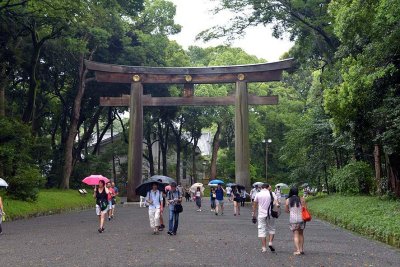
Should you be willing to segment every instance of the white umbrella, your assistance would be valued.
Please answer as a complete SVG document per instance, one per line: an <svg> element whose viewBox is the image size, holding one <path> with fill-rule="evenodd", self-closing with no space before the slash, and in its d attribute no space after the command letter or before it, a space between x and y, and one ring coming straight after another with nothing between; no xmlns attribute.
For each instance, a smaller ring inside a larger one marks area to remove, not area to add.
<svg viewBox="0 0 400 267"><path fill-rule="evenodd" d="M8 187L8 185L6 181L4 179L0 178L0 187Z"/></svg>
<svg viewBox="0 0 400 267"><path fill-rule="evenodd" d="M198 187L200 187L201 192L203 192L205 189L202 183L197 183L193 184L190 188L190 190L193 194L194 193L196 192Z"/></svg>
<svg viewBox="0 0 400 267"><path fill-rule="evenodd" d="M279 183L274 186L276 187L281 186L279 187L284 188L288 189L289 187L287 184L283 183Z"/></svg>
<svg viewBox="0 0 400 267"><path fill-rule="evenodd" d="M265 183L261 182L255 182L254 184L253 182L253 187L260 186L261 186Z"/></svg>

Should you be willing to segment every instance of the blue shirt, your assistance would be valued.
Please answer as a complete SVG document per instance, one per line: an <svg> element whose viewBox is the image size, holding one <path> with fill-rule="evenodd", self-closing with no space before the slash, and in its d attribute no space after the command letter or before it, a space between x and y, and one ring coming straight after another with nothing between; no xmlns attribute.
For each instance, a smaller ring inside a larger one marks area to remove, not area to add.
<svg viewBox="0 0 400 267"><path fill-rule="evenodd" d="M155 191L151 190L147 192L146 200L153 201L153 203L151 204L149 204L149 209L159 209L160 207L160 203L162 200L162 196L160 191L159 190Z"/></svg>
<svg viewBox="0 0 400 267"><path fill-rule="evenodd" d="M219 200L223 200L224 193L222 188L219 189L218 187L215 191L216 195L216 199Z"/></svg>
<svg viewBox="0 0 400 267"><path fill-rule="evenodd" d="M169 203L169 200L175 200L174 202L169 204L169 208L170 210L174 210L174 208L175 204L180 197L181 197L179 192L177 189L175 192L169 191L168 190L167 199Z"/></svg>

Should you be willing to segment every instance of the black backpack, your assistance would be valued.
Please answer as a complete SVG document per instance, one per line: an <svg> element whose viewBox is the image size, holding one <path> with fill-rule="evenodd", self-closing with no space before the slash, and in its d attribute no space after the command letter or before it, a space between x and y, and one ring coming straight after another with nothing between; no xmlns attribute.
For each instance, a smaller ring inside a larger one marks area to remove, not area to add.
<svg viewBox="0 0 400 267"><path fill-rule="evenodd" d="M270 191L271 200L269 208L271 216L274 218L278 218L279 217L279 213L278 211L274 211L273 206L274 199L273 196L272 192ZM269 213L268 216L269 218Z"/></svg>

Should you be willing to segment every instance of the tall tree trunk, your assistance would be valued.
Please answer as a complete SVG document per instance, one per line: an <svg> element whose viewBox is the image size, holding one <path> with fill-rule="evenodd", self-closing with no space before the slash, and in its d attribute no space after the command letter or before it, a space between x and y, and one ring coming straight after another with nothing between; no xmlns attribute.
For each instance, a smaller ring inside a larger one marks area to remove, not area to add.
<svg viewBox="0 0 400 267"><path fill-rule="evenodd" d="M112 118L111 120L107 120L107 123L103 129L98 139L92 152L92 155L98 155L100 151L100 145L104 136L110 127L112 123Z"/></svg>
<svg viewBox="0 0 400 267"><path fill-rule="evenodd" d="M188 149L188 145L189 143L185 145L183 149L183 170L182 177L183 179L187 179L187 165Z"/></svg>
<svg viewBox="0 0 400 267"><path fill-rule="evenodd" d="M155 175L154 168L154 161L153 152L152 147L153 149L153 143L151 139L151 122L147 122L146 125L147 128L145 132L146 134L145 139L146 137L146 144L148 152L148 156L147 157L149 164L150 172L150 176L151 176Z"/></svg>
<svg viewBox="0 0 400 267"><path fill-rule="evenodd" d="M219 147L220 136L222 125L221 121L220 123L219 121L217 125L217 130L214 136L212 146L212 154L211 163L210 180L216 179L217 173L217 159Z"/></svg>
<svg viewBox="0 0 400 267"><path fill-rule="evenodd" d="M27 96L27 104L24 111L22 118L22 122L28 123L35 119L35 114L36 99L38 84L36 76L36 71L41 47L37 41L36 33L35 31L32 35L33 49L30 61L29 72L29 86Z"/></svg>
<svg viewBox="0 0 400 267"><path fill-rule="evenodd" d="M399 175L400 169L400 155L396 154L391 154L393 155L388 155L387 157L389 164L389 178L388 176L389 182L389 189L398 197L400 197L400 179Z"/></svg>
<svg viewBox="0 0 400 267"><path fill-rule="evenodd" d="M5 116L5 89L7 82L7 77L5 67L6 66L2 67L1 66L0 81L0 118Z"/></svg>
<svg viewBox="0 0 400 267"><path fill-rule="evenodd" d="M73 108L71 116L69 129L65 145L65 151L63 173L63 177L60 186L61 189L69 189L69 182L72 171L73 163L73 152L74 142L78 129L78 125L80 116L81 104L83 97L85 91L86 83L94 79L86 79L87 74L88 72L84 64L85 55L81 53L79 61L79 80L78 89L77 93L75 97ZM91 59L93 54L95 50L93 50L89 59Z"/></svg>
<svg viewBox="0 0 400 267"><path fill-rule="evenodd" d="M80 63L79 70L79 80L78 91L75 97L72 114L71 113L71 118L69 130L65 146L64 166L63 171L63 178L60 187L62 189L69 189L69 182L72 171L73 161L73 151L74 141L78 130L77 128L80 116L81 104L85 89L86 83L86 79L87 71L84 65L84 56L83 52L80 56L79 65Z"/></svg>
<svg viewBox="0 0 400 267"><path fill-rule="evenodd" d="M382 193L381 178L382 174L381 161L381 150L379 144L375 144L374 147L374 156L375 174L375 181L377 192L380 195Z"/></svg>
<svg viewBox="0 0 400 267"><path fill-rule="evenodd" d="M167 163L167 156L168 142L169 128L169 124L167 123L165 123L165 131L163 131L161 121L159 120L157 124L158 124L158 133L159 145L161 149L162 159L162 174L166 176L168 176Z"/></svg>
<svg viewBox="0 0 400 267"><path fill-rule="evenodd" d="M193 182L196 183L197 183L197 176L196 159L196 150L199 138L196 137L192 140L194 141L192 153L192 172Z"/></svg>
<svg viewBox="0 0 400 267"><path fill-rule="evenodd" d="M116 170L115 161L114 144L114 139L113 126L113 122L115 118L115 116L113 114L113 108L111 107L109 107L109 119L111 122L111 135L112 153L112 166L113 180L116 184Z"/></svg>
<svg viewBox="0 0 400 267"><path fill-rule="evenodd" d="M181 141L182 135L183 121L181 115L179 122L179 128L177 129L176 130L172 124L171 123L170 127L175 137L176 142L176 165L175 169L176 177L175 177L177 182L180 183L181 175L180 176L181 170L181 159L182 143L182 139Z"/></svg>

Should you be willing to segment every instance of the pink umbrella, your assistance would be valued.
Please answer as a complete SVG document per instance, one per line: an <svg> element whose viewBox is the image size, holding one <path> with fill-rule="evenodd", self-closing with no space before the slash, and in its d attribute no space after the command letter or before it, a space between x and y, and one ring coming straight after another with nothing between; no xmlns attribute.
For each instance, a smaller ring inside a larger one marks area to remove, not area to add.
<svg viewBox="0 0 400 267"><path fill-rule="evenodd" d="M102 180L106 183L110 181L109 179L101 175L90 175L82 180L82 182L88 185L98 185L100 180Z"/></svg>
<svg viewBox="0 0 400 267"><path fill-rule="evenodd" d="M166 192L171 190L171 186L169 185L165 187L165 190Z"/></svg>

